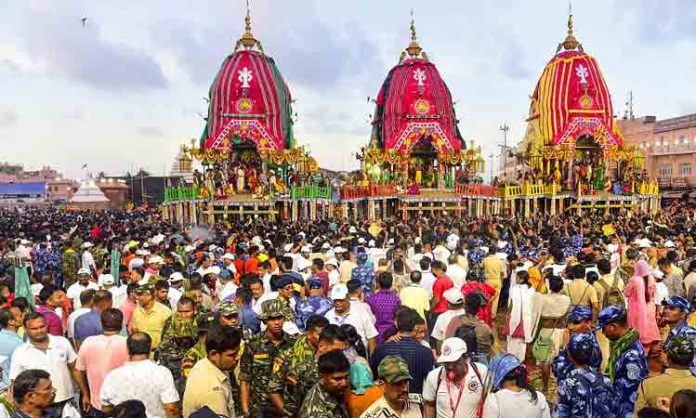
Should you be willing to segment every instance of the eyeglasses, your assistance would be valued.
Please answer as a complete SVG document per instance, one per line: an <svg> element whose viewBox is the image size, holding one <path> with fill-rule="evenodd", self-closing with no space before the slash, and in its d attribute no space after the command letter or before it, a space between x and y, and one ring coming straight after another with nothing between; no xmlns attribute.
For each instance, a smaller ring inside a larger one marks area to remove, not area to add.
<svg viewBox="0 0 696 418"><path fill-rule="evenodd" d="M30 392L31 393L41 393L50 392L52 395L56 393L57 391L57 389L52 386L51 387L43 389L36 389Z"/></svg>

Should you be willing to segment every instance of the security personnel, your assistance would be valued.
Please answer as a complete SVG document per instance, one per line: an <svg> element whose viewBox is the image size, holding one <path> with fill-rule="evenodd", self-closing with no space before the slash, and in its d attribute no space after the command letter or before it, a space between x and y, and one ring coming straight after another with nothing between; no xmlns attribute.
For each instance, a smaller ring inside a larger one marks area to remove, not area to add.
<svg viewBox="0 0 696 418"><path fill-rule="evenodd" d="M209 329L216 321L215 317L209 313L207 314L199 315L196 321L197 325L197 337L198 339L195 345L186 352L182 359L182 369L184 378L187 378L189 372L198 361L207 357L207 353L205 347L205 339Z"/></svg>
<svg viewBox="0 0 696 418"><path fill-rule="evenodd" d="M569 371L565 377L558 381L558 400L555 418L603 418L616 416L616 400L613 387L609 379L596 370L590 367L589 362L592 357L595 343L590 333L577 333L570 338L567 349L568 355L577 367Z"/></svg>
<svg viewBox="0 0 696 418"><path fill-rule="evenodd" d="M648 368L645 353L636 330L628 326L627 313L623 307L609 306L599 313L598 324L604 334L611 342L611 350L607 368L607 373L612 383L618 403L615 417L628 418L632 417L637 396L637 390L641 380L648 376Z"/></svg>
<svg viewBox="0 0 696 418"><path fill-rule="evenodd" d="M313 385L318 377L316 371L316 354L318 347L319 337L325 327L329 325L328 320L322 316L311 316L307 322L307 333L297 339L292 348L280 353L274 364L268 388L270 399L276 409L288 416L295 416L299 409L303 399L307 392Z"/></svg>
<svg viewBox="0 0 696 418"><path fill-rule="evenodd" d="M658 408L664 399L670 400L673 394L682 389L691 389L696 388L696 378L689 369L689 367L696 351L692 342L686 338L680 337L674 337L666 350L668 367L662 375L647 378L642 381L638 389L638 396L634 410L636 414L640 409L647 407Z"/></svg>
<svg viewBox="0 0 696 418"><path fill-rule="evenodd" d="M685 298L678 296L674 296L661 302L665 308L663 311L663 318L666 324L669 326L670 330L663 344L663 349L667 350L669 345L674 338L679 337L690 340L695 347L696 345L696 329L687 325L687 319L690 311L691 305ZM691 365L691 370L696 376L696 357L693 357Z"/></svg>
<svg viewBox="0 0 696 418"><path fill-rule="evenodd" d="M280 353L293 347L295 340L292 336L283 331L283 324L286 320L285 315L286 304L278 299L262 302L262 313L260 318L266 326L265 332L255 336L245 345L241 360L239 377L241 384L241 410L243 414L261 413L263 408L270 405L268 386L276 359Z"/></svg>
<svg viewBox="0 0 696 418"><path fill-rule="evenodd" d="M587 333L590 337L592 344L592 354L590 358L589 366L594 370L598 371L602 362L602 356L599 344L592 330L592 312L590 306L582 306L576 305L568 314L566 318L568 326L568 331L571 336L580 333ZM558 381L562 380L575 367L569 357L567 349L562 349L552 362L552 372Z"/></svg>
<svg viewBox="0 0 696 418"><path fill-rule="evenodd" d="M306 300L299 302L296 307L295 323L300 330L305 330L306 323L309 318L314 315L323 316L330 310L333 308L333 302L329 299L323 296L323 283L321 279L317 277L307 280L307 286L309 293L309 295Z"/></svg>
<svg viewBox="0 0 696 418"><path fill-rule="evenodd" d="M196 329L192 318L182 318L175 315L171 317L169 334L155 351L155 360L160 364L168 368L172 374L179 395L183 396L186 380L183 374L182 360L187 352L194 346Z"/></svg>
<svg viewBox="0 0 696 418"><path fill-rule="evenodd" d="M384 393L382 397L372 404L359 418L422 418L420 407L416 404L409 401L409 383L412 378L407 364L401 356L390 355L383 358L378 367L378 374L382 388Z"/></svg>

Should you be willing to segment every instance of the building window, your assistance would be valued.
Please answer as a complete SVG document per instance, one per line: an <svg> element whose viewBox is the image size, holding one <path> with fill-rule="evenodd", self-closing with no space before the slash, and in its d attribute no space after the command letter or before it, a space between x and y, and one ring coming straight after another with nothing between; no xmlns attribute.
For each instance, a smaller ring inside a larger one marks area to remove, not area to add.
<svg viewBox="0 0 696 418"><path fill-rule="evenodd" d="M680 175L683 176L690 176L692 171L691 164L687 163L684 163L680 164Z"/></svg>
<svg viewBox="0 0 696 418"><path fill-rule="evenodd" d="M670 164L661 164L659 168L659 176L662 177L671 177L672 173L672 165Z"/></svg>

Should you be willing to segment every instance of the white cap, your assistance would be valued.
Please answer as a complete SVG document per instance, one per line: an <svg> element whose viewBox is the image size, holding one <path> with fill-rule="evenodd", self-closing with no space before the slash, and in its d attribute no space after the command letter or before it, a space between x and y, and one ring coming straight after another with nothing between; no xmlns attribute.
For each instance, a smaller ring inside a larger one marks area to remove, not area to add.
<svg viewBox="0 0 696 418"><path fill-rule="evenodd" d="M349 229L349 233L353 234L358 232L357 231L357 230L355 226L350 226Z"/></svg>
<svg viewBox="0 0 696 418"><path fill-rule="evenodd" d="M192 245L188 245L184 247L184 251L187 253L191 252L195 250L195 247Z"/></svg>
<svg viewBox="0 0 696 418"><path fill-rule="evenodd" d="M667 240L664 245L667 248L674 248L675 246L674 242L671 240Z"/></svg>
<svg viewBox="0 0 696 418"><path fill-rule="evenodd" d="M449 304L459 304L463 302L464 300L464 296L460 289L454 288L450 288L443 293L443 296Z"/></svg>
<svg viewBox="0 0 696 418"><path fill-rule="evenodd" d="M212 273L212 274L219 275L221 271L220 267L216 266L212 266L205 270L204 275Z"/></svg>
<svg viewBox="0 0 696 418"><path fill-rule="evenodd" d="M111 286L115 284L115 278L110 274L103 274L99 276L98 280L98 284L101 286Z"/></svg>
<svg viewBox="0 0 696 418"><path fill-rule="evenodd" d="M286 244L283 248L283 252L284 250L286 253L291 251L293 246L291 243Z"/></svg>
<svg viewBox="0 0 696 418"><path fill-rule="evenodd" d="M169 277L169 281L170 283L175 282L182 281L184 280L184 276L179 272L173 272Z"/></svg>
<svg viewBox="0 0 696 418"><path fill-rule="evenodd" d="M441 355L437 358L437 363L447 363L456 361L460 359L463 355L467 353L467 346L465 342L461 339L456 337L452 337L444 340L441 350Z"/></svg>
<svg viewBox="0 0 696 418"><path fill-rule="evenodd" d="M339 246L338 246L333 249L333 250L335 254L339 254L344 252L347 251L343 248Z"/></svg>
<svg viewBox="0 0 696 418"><path fill-rule="evenodd" d="M306 245L301 248L301 252L307 253L311 253L312 249L312 247L308 245Z"/></svg>
<svg viewBox="0 0 696 418"><path fill-rule="evenodd" d="M216 245L212 244L208 247L208 251L211 252L212 252L218 248Z"/></svg>
<svg viewBox="0 0 696 418"><path fill-rule="evenodd" d="M312 263L308 260L303 258L299 258L297 261L297 270L300 271L301 271L307 268L311 267Z"/></svg>
<svg viewBox="0 0 696 418"><path fill-rule="evenodd" d="M153 244L158 245L164 241L165 237L163 234L158 234L152 238L151 241Z"/></svg>
<svg viewBox="0 0 696 418"><path fill-rule="evenodd" d="M148 264L165 264L163 258L157 255L150 257L148 261Z"/></svg>
<svg viewBox="0 0 696 418"><path fill-rule="evenodd" d="M139 256L144 256L142 257L152 254L149 251L141 249L137 249L139 250L136 250L135 254Z"/></svg>
<svg viewBox="0 0 696 418"><path fill-rule="evenodd" d="M651 246L652 244L652 243L649 239L645 238L642 239L637 241L640 248L647 248Z"/></svg>
<svg viewBox="0 0 696 418"><path fill-rule="evenodd" d="M367 241L364 239L366 238L360 237L357 242L359 243L357 244L366 244Z"/></svg>
<svg viewBox="0 0 696 418"><path fill-rule="evenodd" d="M81 248L89 248L93 247L93 244L91 242L87 241L82 244Z"/></svg>
<svg viewBox="0 0 696 418"><path fill-rule="evenodd" d="M330 296L332 300L341 300L345 299L348 295L348 289L346 285L342 283L340 283L333 286Z"/></svg>
<svg viewBox="0 0 696 418"><path fill-rule="evenodd" d="M331 245L327 242L326 242L321 245L321 249L327 250L331 249Z"/></svg>
<svg viewBox="0 0 696 418"><path fill-rule="evenodd" d="M661 279L664 277L664 273L659 269L654 269L652 272L653 277L656 279Z"/></svg>
<svg viewBox="0 0 696 418"><path fill-rule="evenodd" d="M81 275L85 274L87 275L91 275L91 273L90 269L86 268L83 267L78 270L77 275Z"/></svg>
<svg viewBox="0 0 696 418"><path fill-rule="evenodd" d="M368 246L372 248L373 247L375 247L376 243L375 244L375 240L371 239L370 241L369 239Z"/></svg>
<svg viewBox="0 0 696 418"><path fill-rule="evenodd" d="M31 243L27 240L25 239L21 239L23 240L20 240L20 244L23 245L27 245ZM84 248L84 243L83 246Z"/></svg>
<svg viewBox="0 0 696 418"><path fill-rule="evenodd" d="M324 263L327 265L331 265L337 268L338 268L339 263L338 262L335 258L331 258Z"/></svg>
<svg viewBox="0 0 696 418"><path fill-rule="evenodd" d="M225 253L222 257L223 260L233 260L236 258L230 253Z"/></svg>
<svg viewBox="0 0 696 418"><path fill-rule="evenodd" d="M134 268L143 267L144 265L144 260L141 258L133 258L129 263L128 267L130 271L131 270Z"/></svg>

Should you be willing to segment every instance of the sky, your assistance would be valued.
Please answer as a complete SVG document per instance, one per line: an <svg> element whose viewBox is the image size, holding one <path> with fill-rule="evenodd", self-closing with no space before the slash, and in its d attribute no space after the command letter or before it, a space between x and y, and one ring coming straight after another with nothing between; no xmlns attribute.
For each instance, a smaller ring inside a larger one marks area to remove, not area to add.
<svg viewBox="0 0 696 418"><path fill-rule="evenodd" d="M205 96L220 65L243 32L245 7L244 0L120 0L116 2L88 0L1 0L0 27L0 161L24 164L27 169L50 165L74 179L85 176L81 168L86 163L90 171L115 175L143 168L155 174L169 172L180 145L200 136L207 111ZM375 107L367 98L376 96L385 76L409 41L410 9L414 10L419 42L440 71L452 94L462 136L482 146L487 162L502 141L501 124L509 124L508 142L514 144L523 137L530 96L543 68L565 36L568 7L566 0L497 0L493 1L433 0L425 3L412 0L314 0L251 0L253 33L277 64L292 92L297 119L294 126L297 142L308 147L323 167L342 170L358 167L353 153L370 140L369 118ZM623 115L629 90L633 92L635 115L655 115L660 119L696 112L696 11L692 0L584 0L573 3L575 34L587 52L597 58L611 93L616 114Z"/></svg>

